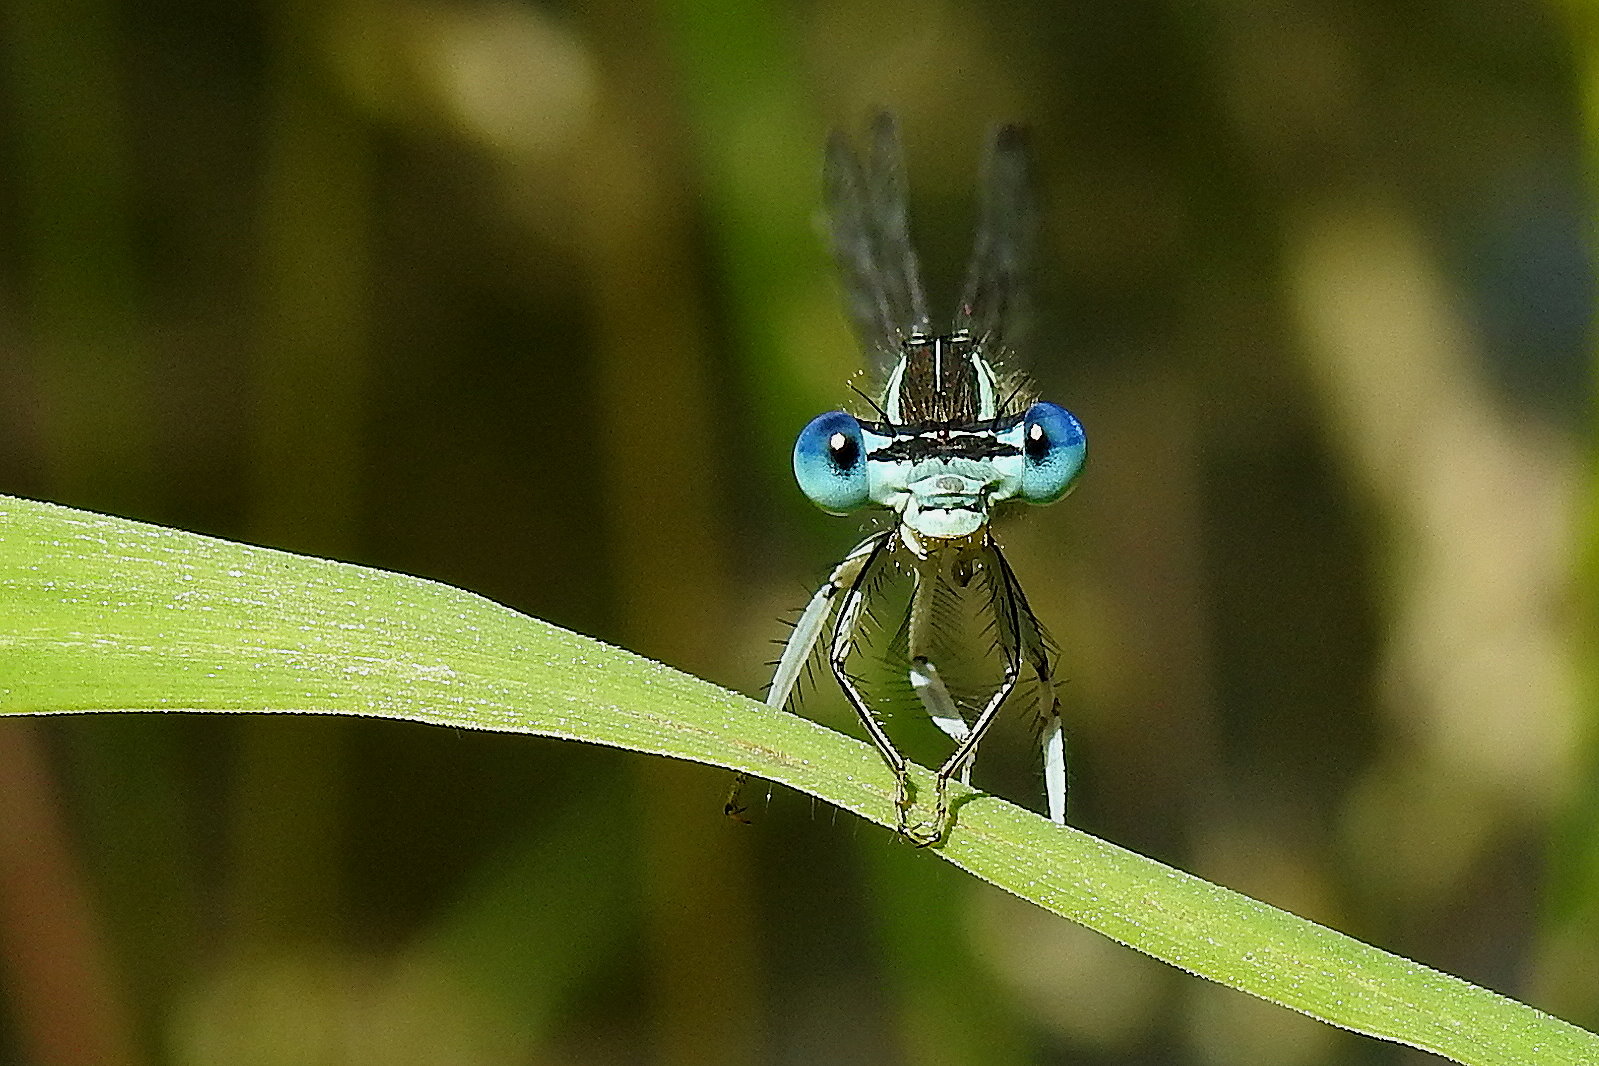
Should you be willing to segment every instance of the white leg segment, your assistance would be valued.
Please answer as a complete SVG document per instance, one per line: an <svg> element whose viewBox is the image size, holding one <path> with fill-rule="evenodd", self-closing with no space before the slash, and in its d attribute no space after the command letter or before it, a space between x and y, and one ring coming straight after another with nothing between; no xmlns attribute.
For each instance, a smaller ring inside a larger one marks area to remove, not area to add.
<svg viewBox="0 0 1599 1066"><path fill-rule="evenodd" d="M785 645L765 700L768 706L780 709L786 705L801 672L809 659L838 601L838 594L853 583L866 559L885 534L874 534L855 547L833 571L807 604Z"/></svg>
<svg viewBox="0 0 1599 1066"><path fill-rule="evenodd" d="M829 580L813 596L803 611L787 641L774 673L765 701L768 706L780 709L787 704L800 673L810 656L835 606L838 587Z"/></svg>
<svg viewBox="0 0 1599 1066"><path fill-rule="evenodd" d="M1042 745L1043 751L1043 769L1050 819L1057 824L1064 825L1066 821L1066 766L1063 722L1057 713L1051 719L1045 729Z"/></svg>
<svg viewBox="0 0 1599 1066"><path fill-rule="evenodd" d="M1055 693L1049 642L1028 606L1019 584L1006 561L996 548L994 558L1009 610L1003 613L1000 630L1002 644L1009 643L1032 668L1040 688L1037 695L1039 711L1043 719L1041 740L1043 772L1050 819L1058 824L1065 824L1067 785L1065 742L1059 702Z"/></svg>
<svg viewBox="0 0 1599 1066"><path fill-rule="evenodd" d="M909 677L914 690L935 724L959 745L970 735L971 728L960 712L932 662L918 657L912 660L909 671ZM961 783L969 786L973 760L968 759L962 766L960 772Z"/></svg>

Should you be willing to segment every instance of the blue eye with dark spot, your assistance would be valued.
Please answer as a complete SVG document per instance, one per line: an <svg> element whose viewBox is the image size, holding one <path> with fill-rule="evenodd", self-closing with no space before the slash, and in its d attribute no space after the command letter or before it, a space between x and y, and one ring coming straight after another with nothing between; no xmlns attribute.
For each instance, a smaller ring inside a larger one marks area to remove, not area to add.
<svg viewBox="0 0 1599 1066"><path fill-rule="evenodd" d="M802 430L795 444L793 462L795 477L802 490L817 506L830 513L841 514L860 508L869 502L865 446L860 423L844 411L832 411L817 417Z"/></svg>
<svg viewBox="0 0 1599 1066"><path fill-rule="evenodd" d="M1070 412L1053 403L1039 402L1032 405L1025 415L1023 437L1025 464L1020 497L1030 503L1047 504L1060 499L1073 487L1081 471L1086 455L1086 441L1081 425Z"/></svg>

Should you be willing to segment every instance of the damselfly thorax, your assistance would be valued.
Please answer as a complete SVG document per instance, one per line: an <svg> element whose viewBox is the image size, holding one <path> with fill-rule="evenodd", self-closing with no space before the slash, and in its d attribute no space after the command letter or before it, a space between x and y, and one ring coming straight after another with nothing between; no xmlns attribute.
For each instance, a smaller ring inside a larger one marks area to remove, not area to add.
<svg viewBox="0 0 1599 1066"><path fill-rule="evenodd" d="M990 530L995 512L1015 502L1050 503L1069 492L1086 456L1082 427L1064 408L1037 400L1025 377L995 368L1009 346L1032 218L1023 138L1014 126L999 130L987 155L979 236L952 331L935 334L929 324L907 221L903 170L896 125L886 114L874 121L871 152L863 163L842 136L831 138L825 172L834 246L858 335L885 372L880 393L860 417L838 409L815 418L798 436L792 457L796 479L814 504L836 515L876 506L888 514L887 525L866 537L837 565L803 611L776 667L767 703L785 706L832 617L833 630L824 650L832 672L894 777L898 831L922 845L941 841L950 823L949 782L957 777L967 784L978 744L1025 674L1031 675L1029 708L1040 736L1050 817L1064 824L1066 790L1064 736L1053 686L1052 648ZM850 662L860 656L867 606L891 570L910 573L911 588L896 641L915 700L956 746L937 771L932 819L914 825L906 760L883 727L882 716ZM950 685L942 672L960 657L949 606L969 603L985 614L1001 671L987 692L974 696ZM742 812L736 783L728 812Z"/></svg>

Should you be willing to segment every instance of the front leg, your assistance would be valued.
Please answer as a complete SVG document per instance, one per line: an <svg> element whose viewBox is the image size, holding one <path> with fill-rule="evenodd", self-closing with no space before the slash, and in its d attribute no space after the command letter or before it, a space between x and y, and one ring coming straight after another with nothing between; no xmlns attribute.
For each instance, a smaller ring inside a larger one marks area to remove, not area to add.
<svg viewBox="0 0 1599 1066"><path fill-rule="evenodd" d="M832 572L807 604L785 644L766 695L765 704L774 709L782 709L788 704L801 672L813 653L820 635L838 602L839 594L854 585L866 564L890 533L881 531L859 543ZM742 792L749 778L747 772L737 772L723 810L729 817L740 820L747 809L742 800Z"/></svg>
<svg viewBox="0 0 1599 1066"><path fill-rule="evenodd" d="M963 784L967 784L976 749L996 718L1006 699L1016 687L1019 674L1019 661L1014 649L1001 637L1000 648L1005 659L1004 674L1000 685L971 725L967 735L936 773L936 806L933 827L936 832L935 841L947 833L949 816L948 782L959 773ZM999 629L1002 634L1005 628L1002 624Z"/></svg>
<svg viewBox="0 0 1599 1066"><path fill-rule="evenodd" d="M896 830L919 844L932 842L920 839L908 826L907 813L911 803L906 759L897 749L869 707L846 667L872 578L879 567L887 563L894 531L889 531L872 545L843 600L829 651L829 661L836 679L873 743L895 777Z"/></svg>

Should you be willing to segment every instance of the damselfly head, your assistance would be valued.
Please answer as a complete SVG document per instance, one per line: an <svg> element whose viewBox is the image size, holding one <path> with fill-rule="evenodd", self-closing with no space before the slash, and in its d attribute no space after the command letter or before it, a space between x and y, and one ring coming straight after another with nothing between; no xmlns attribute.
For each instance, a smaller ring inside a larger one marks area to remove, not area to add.
<svg viewBox="0 0 1599 1066"><path fill-rule="evenodd" d="M924 539L947 540L968 537L988 523L994 507L1009 500L1045 505L1061 498L1073 487L1083 467L1087 445L1079 422L1062 407L1040 400L1018 416L969 425L931 424L903 426L890 423L864 422L843 411L827 412L807 425L796 441L793 459L795 478L807 496L823 510L840 515L873 505L895 512L907 529Z"/></svg>

